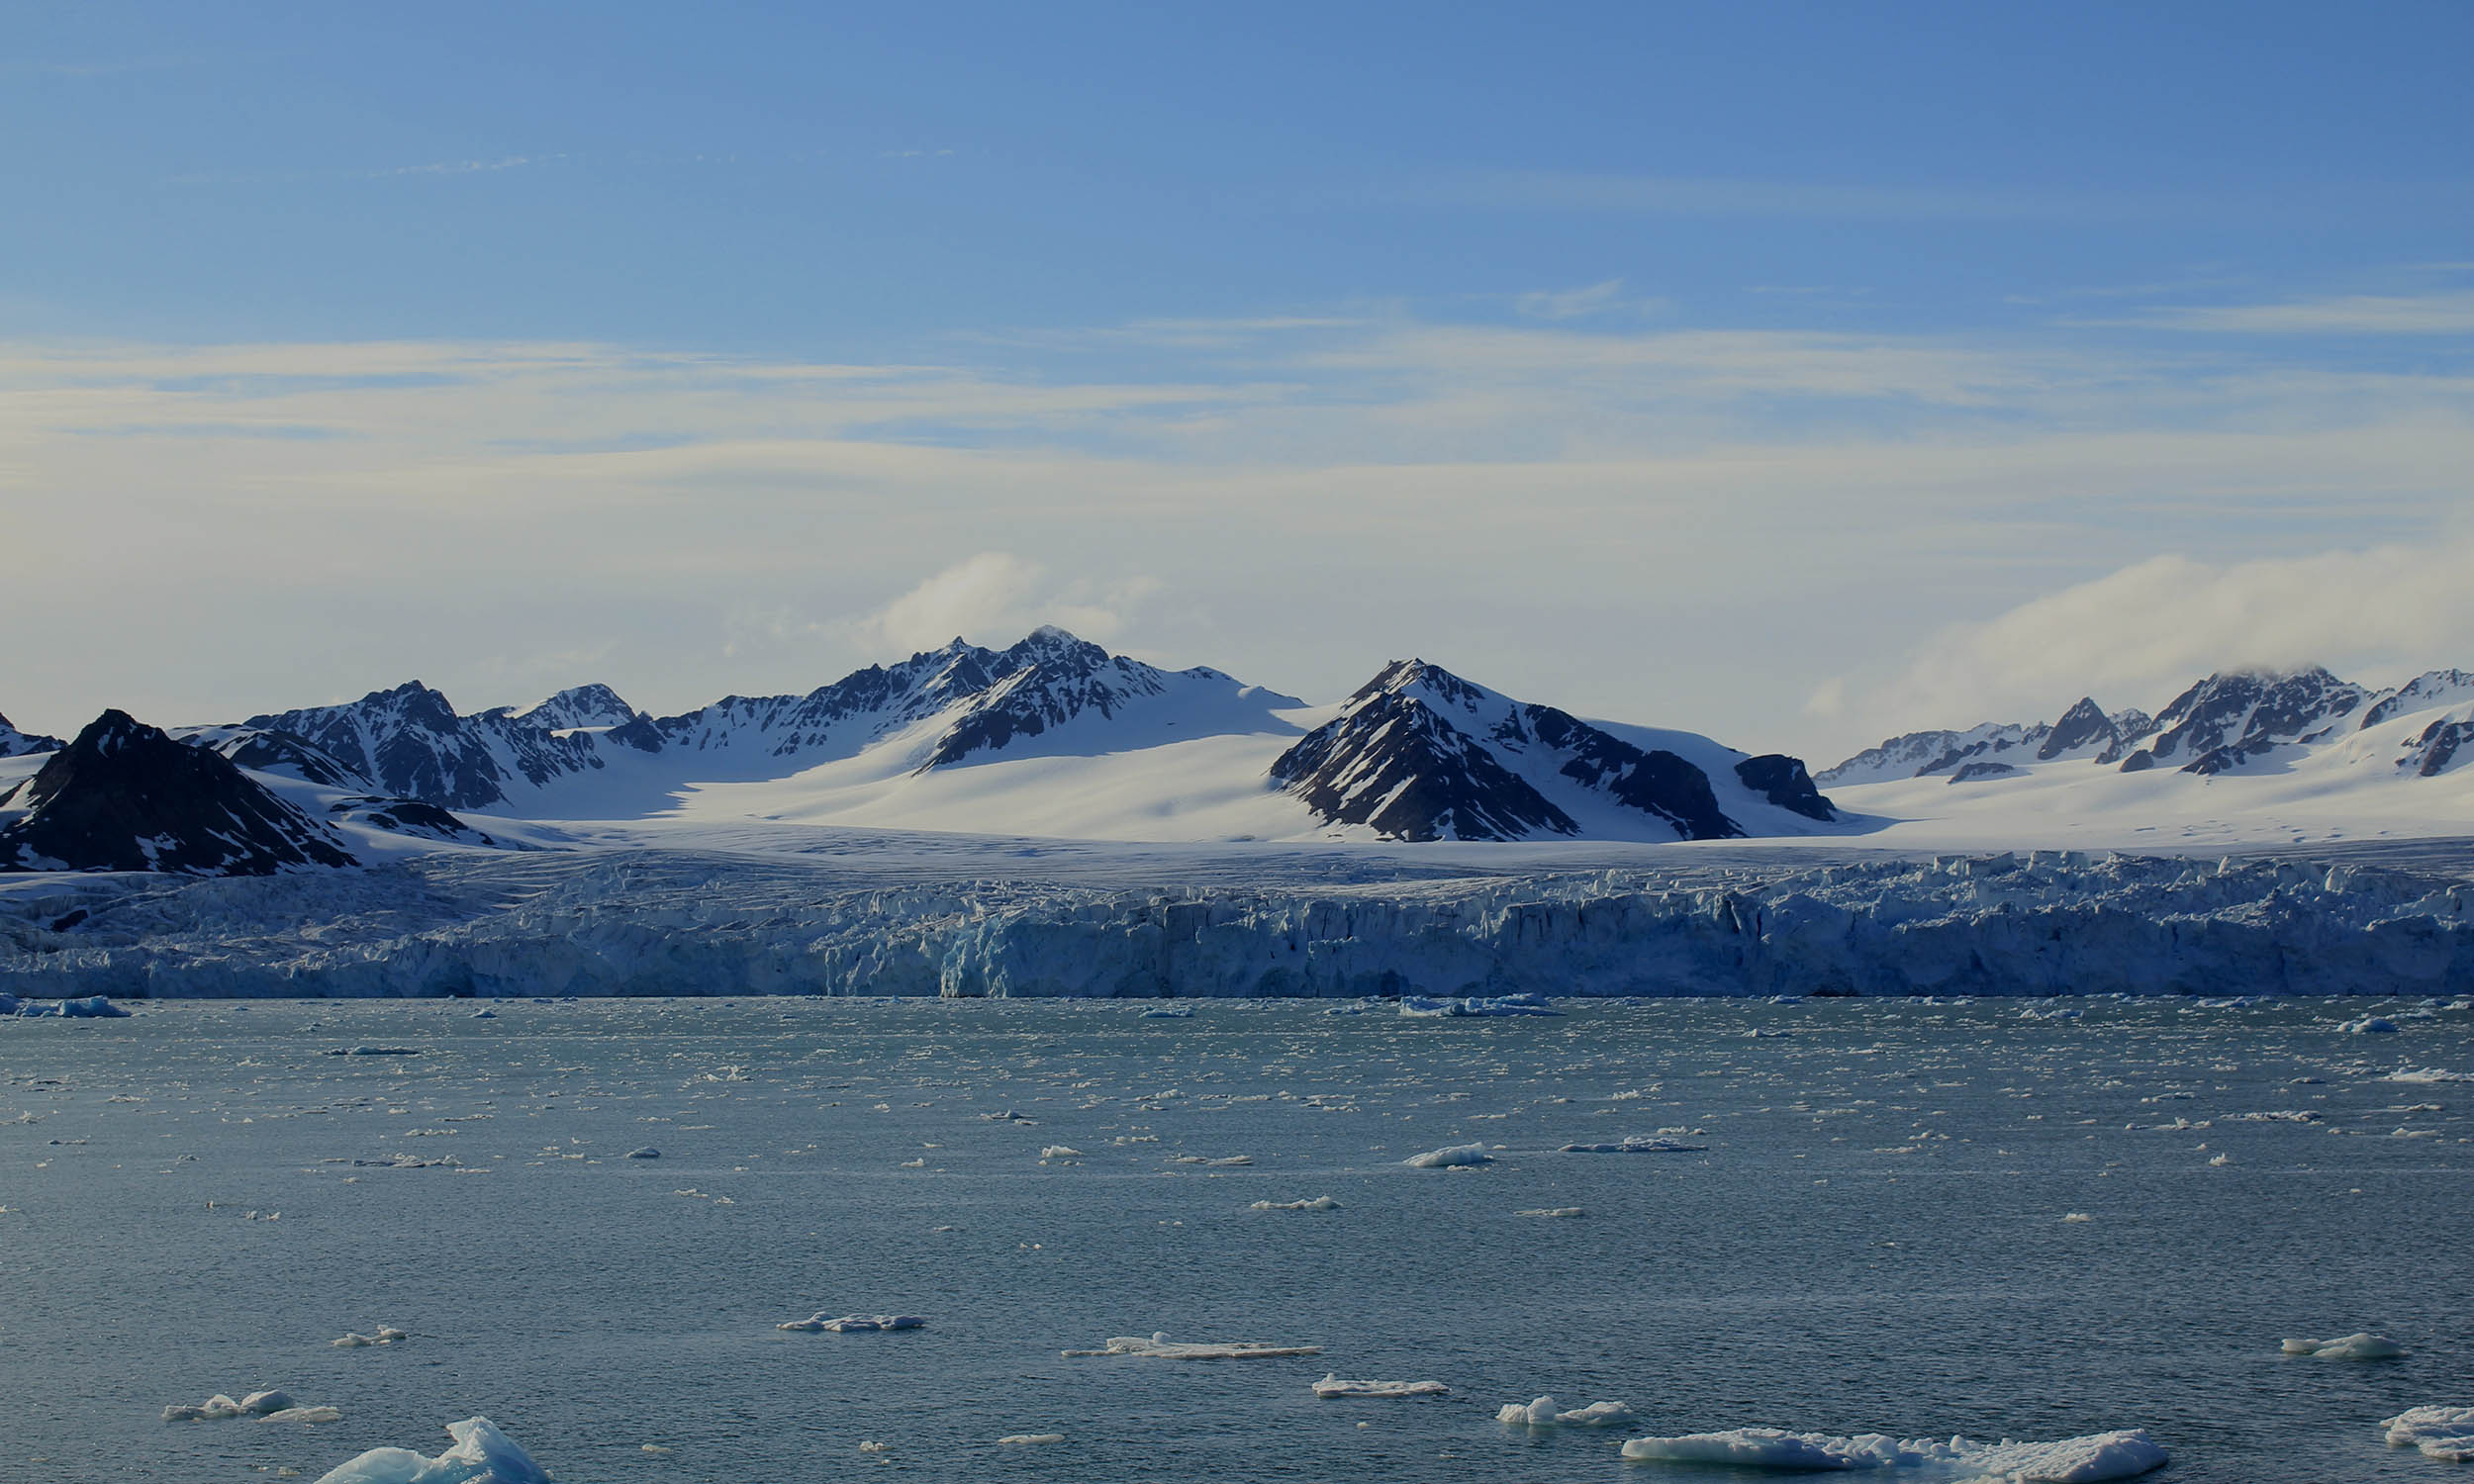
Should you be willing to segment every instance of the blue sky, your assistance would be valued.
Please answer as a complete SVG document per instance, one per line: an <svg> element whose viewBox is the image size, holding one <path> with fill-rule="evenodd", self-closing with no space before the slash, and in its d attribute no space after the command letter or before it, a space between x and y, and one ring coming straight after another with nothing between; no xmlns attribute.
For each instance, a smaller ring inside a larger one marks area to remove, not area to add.
<svg viewBox="0 0 2474 1484"><path fill-rule="evenodd" d="M2474 615L2453 597L2474 457L2474 203L2463 81L2474 9L2156 6L993 7L92 6L17 14L1 58L0 489L35 600L70 607L108 582L220 621L169 635L128 614L90 613L76 640L0 668L0 711L57 729L110 702L183 721L349 694L419 673L473 707L602 678L655 707L819 683L946 621L986 631L1065 614L1121 648L1325 696L1409 649L1539 699L1823 755L1885 727L2054 712L2083 688L2141 705L2211 665L2323 660L2380 672L2474 660Z"/></svg>

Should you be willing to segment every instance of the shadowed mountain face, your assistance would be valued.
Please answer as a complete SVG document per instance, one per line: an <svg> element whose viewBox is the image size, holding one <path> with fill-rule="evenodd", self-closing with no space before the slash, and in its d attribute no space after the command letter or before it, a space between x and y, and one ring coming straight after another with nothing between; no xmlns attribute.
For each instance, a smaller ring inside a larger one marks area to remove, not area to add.
<svg viewBox="0 0 2474 1484"><path fill-rule="evenodd" d="M5 715L0 715L0 758L24 756L56 751L65 745L60 739L45 735L22 733L10 724Z"/></svg>
<svg viewBox="0 0 2474 1484"><path fill-rule="evenodd" d="M0 870L154 871L202 875L268 875L282 870L354 865L353 858L331 832L258 784L218 753L184 744L114 709L90 724L4 802L28 811L0 832Z"/></svg>
<svg viewBox="0 0 2474 1484"><path fill-rule="evenodd" d="M1338 718L1308 734L1272 764L1273 784L1300 798L1323 823L1368 827L1380 838L1402 840L1505 840L1603 833L1622 838L1709 839L1742 836L1745 829L1721 810L1706 773L1674 752L1644 749L1557 709L1514 701L1420 660L1396 661L1353 695ZM1802 768L1762 767L1756 774L1791 795Z"/></svg>

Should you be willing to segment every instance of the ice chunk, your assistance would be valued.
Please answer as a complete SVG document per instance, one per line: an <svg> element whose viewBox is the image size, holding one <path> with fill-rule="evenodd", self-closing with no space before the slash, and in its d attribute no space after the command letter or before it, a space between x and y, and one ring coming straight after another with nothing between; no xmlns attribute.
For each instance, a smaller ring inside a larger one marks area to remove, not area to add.
<svg viewBox="0 0 2474 1484"><path fill-rule="evenodd" d="M1491 1162L1492 1157L1482 1144L1473 1143L1468 1145L1453 1146L1415 1155L1404 1159L1401 1163L1418 1168L1434 1168L1474 1166Z"/></svg>
<svg viewBox="0 0 2474 1484"><path fill-rule="evenodd" d="M2340 1032L2350 1034L2391 1034L2400 1032L2400 1027L2393 1021L2383 1017L2367 1015L2344 1023L2337 1028Z"/></svg>
<svg viewBox="0 0 2474 1484"><path fill-rule="evenodd" d="M1178 1008L1156 1008L1143 1011L1140 1018L1168 1019L1173 1018L1191 1018L1194 1012L1189 1008L1180 1007Z"/></svg>
<svg viewBox="0 0 2474 1484"><path fill-rule="evenodd" d="M230 1420L241 1417L265 1417L295 1407L294 1398L280 1390L268 1389L249 1393L238 1401L226 1394L217 1394L203 1404L166 1406L161 1417L165 1422Z"/></svg>
<svg viewBox="0 0 2474 1484"><path fill-rule="evenodd" d="M809 1319L778 1324L776 1330L810 1333L869 1333L902 1331L922 1328L925 1323L923 1318L909 1315L832 1316L829 1311L819 1311Z"/></svg>
<svg viewBox="0 0 2474 1484"><path fill-rule="evenodd" d="M1447 1394L1450 1387L1436 1381L1347 1380L1327 1372L1326 1376L1311 1385L1316 1397L1324 1399L1359 1398L1397 1398Z"/></svg>
<svg viewBox="0 0 2474 1484"><path fill-rule="evenodd" d="M370 1450L323 1475L316 1484L551 1484L550 1475L485 1418L477 1417L446 1425L454 1445L433 1459L405 1448L386 1447Z"/></svg>
<svg viewBox="0 0 2474 1484"><path fill-rule="evenodd" d="M1121 1355L1137 1355L1156 1358L1209 1359L1275 1358L1319 1355L1320 1345L1279 1345L1254 1342L1214 1343L1172 1343L1164 1332L1147 1337L1119 1337L1106 1340L1104 1349L1061 1350L1061 1355L1071 1358Z"/></svg>
<svg viewBox="0 0 2474 1484"><path fill-rule="evenodd" d="M89 1018L127 1018L133 1013L114 1004L106 996L100 995L48 1001L24 999L12 994L0 994L0 1015L15 1015L21 1017Z"/></svg>
<svg viewBox="0 0 2474 1484"><path fill-rule="evenodd" d="M996 1441L1000 1445L1036 1445L1060 1443L1066 1440L1065 1435L1056 1433L1044 1434L1019 1434L1000 1437Z"/></svg>
<svg viewBox="0 0 2474 1484"><path fill-rule="evenodd" d="M1040 1152L1039 1158L1044 1161L1079 1157L1084 1153L1069 1146L1056 1145L1044 1147Z"/></svg>
<svg viewBox="0 0 2474 1484"><path fill-rule="evenodd" d="M2120 1431L2050 1441L1978 1443L1957 1436L1947 1440L1905 1439L1874 1434L1846 1437L1756 1427L1709 1433L1636 1438L1624 1442L1621 1455L1629 1459L1717 1463L1741 1467L1803 1471L1934 1467L1944 1474L2014 1479L2023 1484L2091 1484L2141 1475L2169 1462L2169 1454L2142 1431Z"/></svg>
<svg viewBox="0 0 2474 1484"><path fill-rule="evenodd" d="M270 1423L328 1424L341 1421L341 1413L332 1406L308 1406L288 1408L263 1415L259 1421Z"/></svg>
<svg viewBox="0 0 2474 1484"><path fill-rule="evenodd" d="M1556 1208L1538 1208L1519 1210L1513 1214L1523 1217L1575 1219L1582 1217L1585 1213L1581 1207L1558 1207Z"/></svg>
<svg viewBox="0 0 2474 1484"><path fill-rule="evenodd" d="M2425 1455L2440 1461L2463 1462L2474 1461L2474 1407L2421 1406L2384 1421L2386 1441L2392 1447L2415 1446Z"/></svg>
<svg viewBox="0 0 2474 1484"><path fill-rule="evenodd" d="M661 1153L657 1148L649 1147L644 1147L627 1152L624 1158L631 1159L653 1159L661 1158Z"/></svg>
<svg viewBox="0 0 2474 1484"><path fill-rule="evenodd" d="M365 1335L355 1332L349 1332L331 1343L333 1347L363 1347L373 1345L388 1345L407 1343L411 1337L406 1331L382 1325L373 1334Z"/></svg>
<svg viewBox="0 0 2474 1484"><path fill-rule="evenodd" d="M1262 1200L1252 1203L1249 1209L1259 1211L1329 1211L1341 1209L1341 1203L1326 1194L1318 1197L1287 1202L1276 1202Z"/></svg>
<svg viewBox="0 0 2474 1484"><path fill-rule="evenodd" d="M1589 1427L1608 1427L1630 1421L1634 1416L1632 1409L1622 1402L1600 1401L1584 1408L1563 1411L1552 1395L1539 1397L1527 1404L1506 1404L1498 1410L1497 1421L1508 1426L1548 1427L1557 1426Z"/></svg>
<svg viewBox="0 0 2474 1484"><path fill-rule="evenodd" d="M1561 1014L1543 993L1522 992L1490 997L1441 998L1412 994L1402 996L1398 1006L1400 1015L1416 1018L1557 1016Z"/></svg>
<svg viewBox="0 0 2474 1484"><path fill-rule="evenodd" d="M1708 1146L1690 1144L1669 1138L1633 1135L1615 1143L1570 1144L1558 1148L1560 1153L1620 1154L1645 1154L1704 1152Z"/></svg>
<svg viewBox="0 0 2474 1484"><path fill-rule="evenodd" d="M2407 1353L2402 1346L2383 1337L2362 1332L2330 1340L2285 1339L2281 1346L2283 1353L2332 1359L2377 1359L2401 1356Z"/></svg>

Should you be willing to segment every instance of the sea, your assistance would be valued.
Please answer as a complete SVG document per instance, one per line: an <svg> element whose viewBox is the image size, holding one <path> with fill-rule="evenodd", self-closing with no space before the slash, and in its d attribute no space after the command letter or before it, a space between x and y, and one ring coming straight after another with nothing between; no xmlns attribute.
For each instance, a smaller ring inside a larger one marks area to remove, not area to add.
<svg viewBox="0 0 2474 1484"><path fill-rule="evenodd" d="M1548 1016L1410 1016L1390 1002L735 999L135 1002L127 1020L0 1019L0 1472L7 1484L314 1479L369 1447L445 1448L445 1423L487 1416L563 1484L762 1484L850 1479L1715 1484L1760 1473L1621 1458L1624 1438L1753 1427L1924 1438L2044 1439L2141 1428L2170 1451L2172 1484L2454 1479L2457 1467L2384 1445L2381 1421L2414 1405L2474 1403L2474 1002L2338 1000L1564 1000ZM339 1420L164 1422L163 1408L268 1388ZM1148 1338L1319 1349L1312 1355L1204 1359L1064 1354ZM1626 1403L1621 1427L1534 1429L1496 1421L1501 1405ZM2405 1355L2363 1362L2283 1353L2280 1342L2363 1331L2397 1341ZM777 1329L816 1315L915 1315L917 1329L847 1334ZM1448 1387L1408 1398L1317 1398L1324 1376ZM1476 1162L1419 1168L1411 1157L1451 1147ZM337 1346L389 1326L401 1343Z"/></svg>

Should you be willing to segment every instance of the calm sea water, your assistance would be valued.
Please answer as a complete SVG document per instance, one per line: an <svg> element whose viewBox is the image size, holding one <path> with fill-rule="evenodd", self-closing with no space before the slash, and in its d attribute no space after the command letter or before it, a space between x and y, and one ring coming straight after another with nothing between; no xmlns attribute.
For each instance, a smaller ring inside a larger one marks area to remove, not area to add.
<svg viewBox="0 0 2474 1484"><path fill-rule="evenodd" d="M318 1474L370 1445L443 1446L443 1422L485 1413L571 1484L934 1479L1669 1481L1739 1476L1619 1461L1622 1437L1745 1426L2028 1438L2144 1426L2175 1452L2175 1483L2454 1478L2450 1467L2382 1446L2376 1421L2414 1404L2474 1402L2474 1082L2383 1080L2402 1066L2474 1072L2474 1011L2349 1000L2224 1006L2097 1001L2079 1019L2024 1019L2020 1002L1574 1003L1564 1019L1425 1021L1291 1002L1201 1003L1180 1020L1109 1002L695 1001L421 1003L164 1003L117 1022L0 1021L0 1481L216 1481ZM1207 1362L1059 1355L1151 1332L1324 1346L1318 1358ZM344 1413L334 1425L161 1424L161 1407L269 1385ZM1497 1405L1538 1395L1630 1403L1633 1428L1533 1436L1494 1423ZM2352 1364L2281 1356L2279 1339L2369 1329L2405 1343L2406 1359ZM1323 1375L1447 1382L1443 1399L1317 1402L1307 1386ZM915 1334L786 1334L773 1326L819 1310L925 1315ZM1406 1155L1470 1141L1494 1148L1494 1163L1463 1172L1404 1167ZM1610 1156L1554 1151L1665 1130L1705 1152ZM414 1332L404 1346L338 1350L329 1341L388 1323ZM1325 1196L1337 1212L1255 1212L1249 1203ZM2338 1031L2366 1011L2396 1020L2393 1036ZM1055 1432L1064 1443L999 1447L999 1436Z"/></svg>

